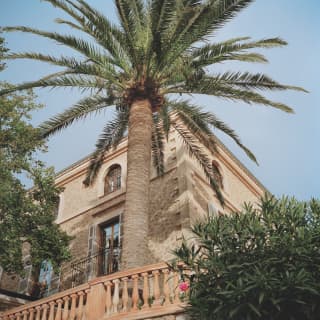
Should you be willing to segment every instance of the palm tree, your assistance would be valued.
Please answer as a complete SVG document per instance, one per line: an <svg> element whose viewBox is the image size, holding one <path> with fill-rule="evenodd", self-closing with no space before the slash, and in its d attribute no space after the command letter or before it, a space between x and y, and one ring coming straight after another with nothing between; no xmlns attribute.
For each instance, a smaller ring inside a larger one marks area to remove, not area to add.
<svg viewBox="0 0 320 320"><path fill-rule="evenodd" d="M164 174L163 151L164 141L172 128L180 135L188 151L200 164L219 200L223 199L210 162L203 149L198 144L199 140L211 150L215 151L215 139L210 129L215 128L230 136L252 160L256 161L254 155L243 145L234 131L210 112L206 112L184 98L193 94L210 95L230 100L269 106L288 112L293 112L287 105L269 100L256 90L268 90L303 89L280 84L264 74L253 74L246 72L235 72L213 73L213 65L228 61L255 62L266 63L266 58L259 53L251 52L253 48L269 48L286 45L286 41L276 38L254 41L247 37L237 38L218 43L212 43L209 37L254 0L114 0L119 18L119 24L113 24L106 17L83 0L45 0L69 15L72 20L56 19L57 23L64 24L87 35L82 38L22 26L6 27L4 31L20 31L51 39L80 53L82 58L62 56L58 57L30 52L8 54L7 59L33 59L64 67L63 71L51 74L34 82L23 83L0 93L39 87L76 87L90 91L90 95L42 124L43 136L49 136L67 127L77 120L86 118L91 113L100 113L103 109L115 106L115 118L106 124L97 142L85 183L92 183L103 161L106 151L115 146L128 132L127 187L124 220L124 236L122 256L122 266L128 268L145 264L147 247L149 182L151 160L156 167L158 174Z"/></svg>

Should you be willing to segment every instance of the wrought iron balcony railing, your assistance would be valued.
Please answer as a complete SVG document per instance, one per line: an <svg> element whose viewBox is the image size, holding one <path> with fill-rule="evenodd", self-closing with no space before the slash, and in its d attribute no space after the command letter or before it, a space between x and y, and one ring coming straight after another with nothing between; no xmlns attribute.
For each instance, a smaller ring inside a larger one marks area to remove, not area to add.
<svg viewBox="0 0 320 320"><path fill-rule="evenodd" d="M118 248L108 249L110 248L105 248L100 250L94 254L85 258L79 260L71 263L72 281L72 287L74 287L87 282L91 279L96 277L110 274L119 271L119 265L120 249Z"/></svg>

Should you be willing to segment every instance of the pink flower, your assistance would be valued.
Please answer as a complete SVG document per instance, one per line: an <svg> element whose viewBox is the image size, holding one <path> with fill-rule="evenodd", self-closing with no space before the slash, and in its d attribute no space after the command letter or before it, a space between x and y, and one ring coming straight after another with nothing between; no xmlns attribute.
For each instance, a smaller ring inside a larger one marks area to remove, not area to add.
<svg viewBox="0 0 320 320"><path fill-rule="evenodd" d="M184 292L188 290L189 288L189 284L187 282L183 282L179 284L179 289Z"/></svg>

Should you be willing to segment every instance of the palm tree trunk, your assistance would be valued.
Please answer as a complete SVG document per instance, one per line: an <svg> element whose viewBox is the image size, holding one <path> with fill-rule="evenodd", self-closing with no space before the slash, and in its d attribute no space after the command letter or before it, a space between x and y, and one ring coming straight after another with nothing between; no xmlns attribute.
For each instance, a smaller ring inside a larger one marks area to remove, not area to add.
<svg viewBox="0 0 320 320"><path fill-rule="evenodd" d="M128 132L127 174L125 211L123 217L123 236L121 260L121 268L125 269L142 266L147 263L148 253L148 244L147 240L148 230L149 208L149 193L151 154L152 122L152 113L150 101L146 99L144 100L137 100L132 103L130 110Z"/></svg>

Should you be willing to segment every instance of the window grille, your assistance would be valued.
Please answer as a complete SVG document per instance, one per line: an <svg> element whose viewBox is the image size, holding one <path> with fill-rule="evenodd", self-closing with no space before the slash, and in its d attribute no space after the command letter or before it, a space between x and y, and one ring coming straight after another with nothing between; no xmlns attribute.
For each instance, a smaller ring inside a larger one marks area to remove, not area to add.
<svg viewBox="0 0 320 320"><path fill-rule="evenodd" d="M119 165L115 165L111 167L106 177L105 182L105 194L108 194L120 189L121 187L121 166Z"/></svg>

